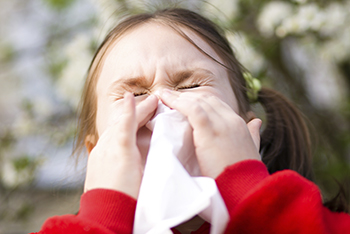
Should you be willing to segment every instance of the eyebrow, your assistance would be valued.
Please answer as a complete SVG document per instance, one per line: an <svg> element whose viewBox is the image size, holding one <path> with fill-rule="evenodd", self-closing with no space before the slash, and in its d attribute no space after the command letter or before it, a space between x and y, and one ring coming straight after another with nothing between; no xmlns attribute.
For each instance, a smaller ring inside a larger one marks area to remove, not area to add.
<svg viewBox="0 0 350 234"><path fill-rule="evenodd" d="M214 75L212 72L206 69L201 68L197 68L195 69L185 70L179 71L173 74L170 74L169 79L170 80L166 82L174 87L175 87L184 82L190 79L190 78L199 79L203 76L204 79ZM142 76L141 76L136 77L122 78L113 82L110 87L113 90L117 88L130 87L136 87L140 88L149 89L151 86L150 82L146 78Z"/></svg>

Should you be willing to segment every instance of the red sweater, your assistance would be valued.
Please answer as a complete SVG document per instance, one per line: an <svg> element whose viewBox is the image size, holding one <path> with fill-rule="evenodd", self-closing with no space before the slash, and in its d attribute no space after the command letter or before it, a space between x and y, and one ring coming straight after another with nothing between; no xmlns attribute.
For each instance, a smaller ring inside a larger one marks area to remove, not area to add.
<svg viewBox="0 0 350 234"><path fill-rule="evenodd" d="M291 233L303 233L307 234L314 233L320 234L327 233L350 233L350 216L345 213L334 213L323 207L320 192L317 186L291 170L286 170L269 175L264 164L256 160L246 160L228 167L216 180L217 185L227 206L230 215L230 219L225 233L250 233L254 234ZM79 215L68 215L52 217L44 223L40 234L64 234L68 233L83 234L123 234L132 233L133 222L136 205L136 200L120 192L102 189L94 189L82 195ZM193 234L209 234L210 225L206 223Z"/></svg>

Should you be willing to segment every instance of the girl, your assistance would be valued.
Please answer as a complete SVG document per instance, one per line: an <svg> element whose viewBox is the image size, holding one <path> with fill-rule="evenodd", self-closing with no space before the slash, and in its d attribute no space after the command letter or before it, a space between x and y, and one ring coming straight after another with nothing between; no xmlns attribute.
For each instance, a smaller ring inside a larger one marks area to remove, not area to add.
<svg viewBox="0 0 350 234"><path fill-rule="evenodd" d="M230 216L225 233L346 233L350 231L350 216L345 213L333 213L322 205L322 199L317 186L303 177L311 178L311 162L308 132L299 112L282 95L268 89L257 90L250 79L244 79L243 70L223 34L212 22L193 12L182 9L167 9L151 14L136 15L126 19L111 31L97 51L90 67L84 90L79 121L79 129L75 152L81 151L85 144L89 155L85 185L85 192L82 196L79 214L50 218L44 224L40 233L132 233L134 215L151 133L145 126L155 113L159 99L165 104L186 116L193 129L193 137L196 155L203 176L214 178L225 203ZM209 233L210 225L196 216L194 219L173 229L173 233ZM262 122L251 113L247 91L251 99L256 98L265 108L268 120L260 141L259 130Z"/></svg>

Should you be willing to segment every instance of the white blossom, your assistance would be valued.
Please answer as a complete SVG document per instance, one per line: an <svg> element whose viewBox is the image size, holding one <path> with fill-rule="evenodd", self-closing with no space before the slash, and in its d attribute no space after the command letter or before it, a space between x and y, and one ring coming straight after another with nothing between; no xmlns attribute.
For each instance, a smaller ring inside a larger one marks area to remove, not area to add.
<svg viewBox="0 0 350 234"><path fill-rule="evenodd" d="M286 2L278 1L273 1L268 3L264 6L257 19L257 25L260 32L261 32L263 36L268 37L272 36L275 32L275 28L280 25L280 24L283 20L291 15L293 11L293 7L290 3Z"/></svg>
<svg viewBox="0 0 350 234"><path fill-rule="evenodd" d="M343 98L348 95L348 91L339 71L334 63L328 61L320 57L317 48L302 44L294 40L290 41L286 40L284 44L284 51L289 51L286 54L297 66L304 75L303 77L303 81L305 85L306 91L312 103L316 106L323 109L336 110L344 100Z"/></svg>
<svg viewBox="0 0 350 234"><path fill-rule="evenodd" d="M307 22L303 19L299 19L299 18L295 16L293 17L287 18L283 20L282 24L278 27L277 26L276 32L275 32L277 36L282 37L286 36L287 34L294 33L299 33L305 31L308 27ZM282 34L279 32L283 31L284 33Z"/></svg>
<svg viewBox="0 0 350 234"><path fill-rule="evenodd" d="M289 34L302 34L311 30L319 33L322 35L330 35L335 32L339 31L340 27L344 26L344 23L350 13L350 4L341 5L340 3L332 3L322 9L314 3L311 3L300 5L293 10L293 8L289 3L283 2L270 2L265 5L257 20L258 28L263 35L269 37L274 33L279 37L283 37Z"/></svg>
<svg viewBox="0 0 350 234"><path fill-rule="evenodd" d="M313 4L308 4L300 6L297 10L295 14L291 16L286 18L282 21L280 26L277 28L276 33L277 36L281 36L278 32L282 30L286 34L284 36L291 33L300 34L304 33L309 30L317 31L324 25L326 20L326 16L320 8L316 4L312 3Z"/></svg>
<svg viewBox="0 0 350 234"><path fill-rule="evenodd" d="M328 41L322 43L319 48L322 59L323 58L333 62L340 62L344 60L349 59L350 55L350 1L347 1L347 4L341 5L338 3L333 3L328 6L325 10L325 14L327 15L327 20L324 26L320 30L320 34L328 37Z"/></svg>
<svg viewBox="0 0 350 234"><path fill-rule="evenodd" d="M324 14L326 19L323 26L320 29L320 34L326 36L330 36L334 35L337 31L341 30L342 27L346 25L349 27L350 25L349 21L350 13L350 1L348 1L348 4L341 5L340 3L332 3L327 6L324 10ZM348 22L347 24L345 23Z"/></svg>
<svg viewBox="0 0 350 234"><path fill-rule="evenodd" d="M24 168L20 170L16 170L16 169L13 162L11 158L4 158L2 162L2 174L1 178L4 185L8 187L15 187L28 184L35 178L35 174L31 167Z"/></svg>
<svg viewBox="0 0 350 234"><path fill-rule="evenodd" d="M254 49L249 42L246 36L242 33L234 33L228 32L227 34L227 38L235 52L237 58L243 66L245 66L248 70L254 74L259 73L257 72L261 71L264 66L264 60L263 56Z"/></svg>
<svg viewBox="0 0 350 234"><path fill-rule="evenodd" d="M321 10L314 2L310 4L300 6L299 10L295 16L299 22L301 32L303 32L309 29L318 30L319 28L323 23L325 19L324 18L323 12Z"/></svg>

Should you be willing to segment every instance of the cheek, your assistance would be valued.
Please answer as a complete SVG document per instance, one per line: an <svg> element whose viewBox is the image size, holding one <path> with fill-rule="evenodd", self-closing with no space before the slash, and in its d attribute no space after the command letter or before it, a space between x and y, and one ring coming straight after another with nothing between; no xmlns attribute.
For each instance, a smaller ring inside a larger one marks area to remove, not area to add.
<svg viewBox="0 0 350 234"><path fill-rule="evenodd" d="M218 94L218 97L227 104L238 114L239 112L239 108L238 104L237 99L230 85L227 89L228 90L224 90Z"/></svg>
<svg viewBox="0 0 350 234"><path fill-rule="evenodd" d="M119 101L111 103L109 103L104 102L98 103L98 106L96 120L97 131L99 136L101 136L104 131L118 120L123 111L122 104L122 100Z"/></svg>
<svg viewBox="0 0 350 234"><path fill-rule="evenodd" d="M237 99L235 94L227 77L226 79L222 79L219 85L217 96L226 103L237 113L239 113L239 107Z"/></svg>

